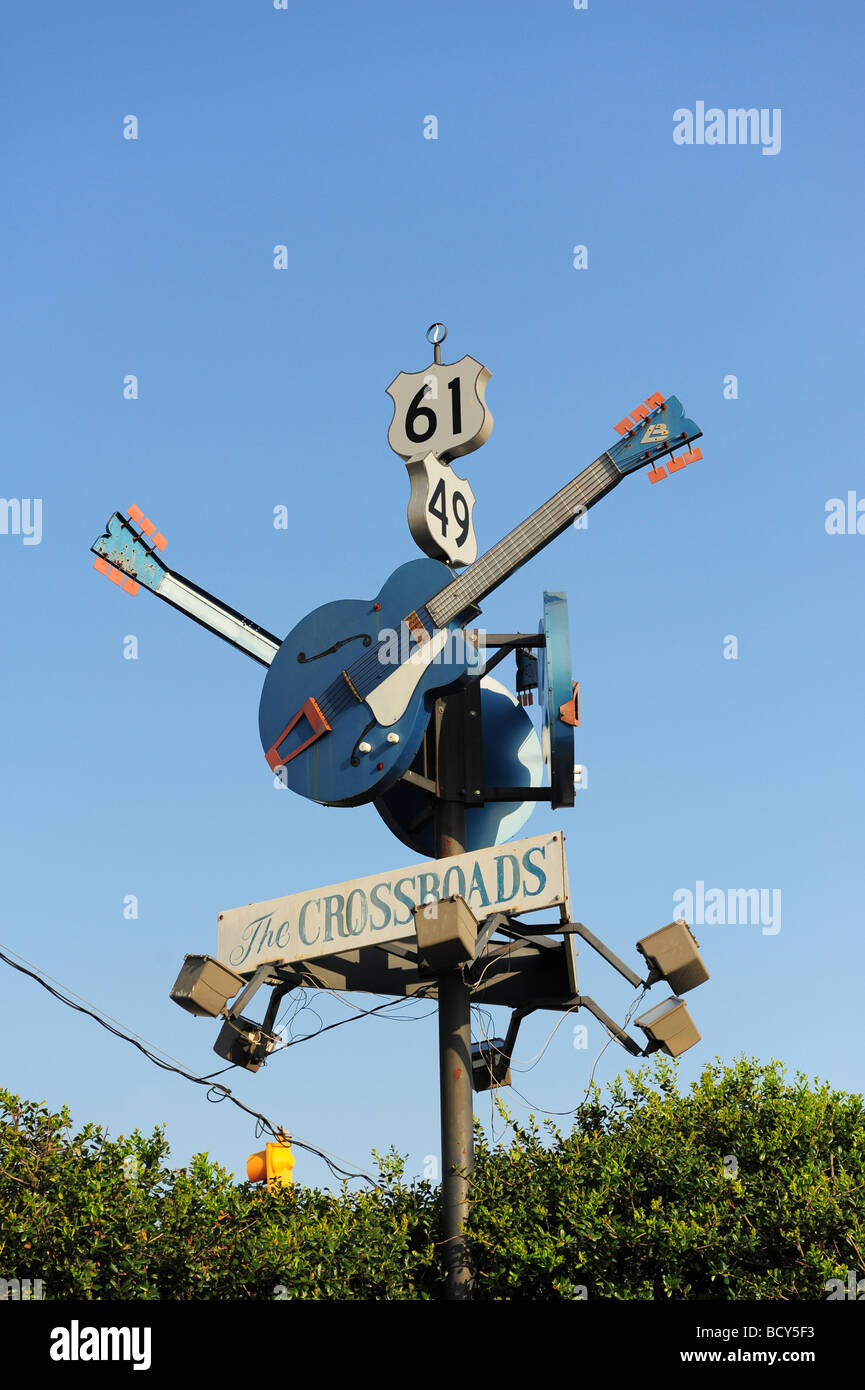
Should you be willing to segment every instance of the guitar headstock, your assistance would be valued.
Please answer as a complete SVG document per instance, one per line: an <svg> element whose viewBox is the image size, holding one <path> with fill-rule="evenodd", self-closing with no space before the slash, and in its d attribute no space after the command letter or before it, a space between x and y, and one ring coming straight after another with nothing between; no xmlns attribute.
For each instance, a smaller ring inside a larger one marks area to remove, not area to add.
<svg viewBox="0 0 865 1390"><path fill-rule="evenodd" d="M694 421L685 416L681 402L674 396L666 399L657 391L616 424L615 429L623 438L608 451L621 474L631 473L649 464L654 464L648 475L652 484L667 476L667 467L671 473L679 471L688 464L702 458L701 449L693 448L675 458L674 450L689 445L703 433ZM666 468L661 461L666 454L670 456Z"/></svg>
<svg viewBox="0 0 865 1390"><path fill-rule="evenodd" d="M167 545L166 539L134 503L128 509L128 517L117 511L108 521L106 532L95 541L91 549L97 557L93 567L133 596L141 583L154 591L158 589L167 570L156 553Z"/></svg>

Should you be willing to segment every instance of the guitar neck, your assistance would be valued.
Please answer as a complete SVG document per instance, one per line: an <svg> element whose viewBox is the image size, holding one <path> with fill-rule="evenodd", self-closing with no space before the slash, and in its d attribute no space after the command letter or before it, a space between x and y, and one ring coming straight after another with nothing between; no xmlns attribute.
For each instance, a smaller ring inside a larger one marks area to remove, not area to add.
<svg viewBox="0 0 865 1390"><path fill-rule="evenodd" d="M458 577L427 602L426 608L437 627L442 627L485 597L571 525L578 510L591 507L613 489L624 476L608 453L604 453Z"/></svg>
<svg viewBox="0 0 865 1390"><path fill-rule="evenodd" d="M133 593L137 584L145 587L164 601L263 665L269 666L281 644L280 639L180 574L167 568L148 538L154 528L150 522L150 533L141 533L122 513L117 512L109 520L106 531L90 548L98 556L97 567L133 582Z"/></svg>

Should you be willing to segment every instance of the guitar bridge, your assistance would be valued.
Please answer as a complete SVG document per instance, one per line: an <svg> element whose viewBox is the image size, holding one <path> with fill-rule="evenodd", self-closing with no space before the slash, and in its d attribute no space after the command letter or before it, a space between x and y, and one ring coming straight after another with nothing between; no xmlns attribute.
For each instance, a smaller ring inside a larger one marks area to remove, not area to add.
<svg viewBox="0 0 865 1390"><path fill-rule="evenodd" d="M309 696L265 754L268 763L272 771L276 772L278 768L286 765L306 749L325 733L331 731L331 727L314 698ZM302 718L306 719L312 732L308 738L293 749L284 757L279 756L279 747Z"/></svg>

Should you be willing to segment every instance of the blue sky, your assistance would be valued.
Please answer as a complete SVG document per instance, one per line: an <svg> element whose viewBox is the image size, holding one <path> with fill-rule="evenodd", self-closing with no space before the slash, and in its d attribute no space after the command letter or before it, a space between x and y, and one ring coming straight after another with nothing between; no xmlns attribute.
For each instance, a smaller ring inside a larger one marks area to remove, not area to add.
<svg viewBox="0 0 865 1390"><path fill-rule="evenodd" d="M446 361L470 353L489 367L494 430L485 447L457 464L472 480L480 545L489 546L615 440L612 424L652 391L678 395L704 430L703 461L657 487L638 473L485 602L488 630L533 627L545 588L569 592L573 657L584 700L576 753L589 775L573 812L537 808L522 834L564 830L576 914L633 964L635 940L671 920L679 889L758 888L782 892L781 931L750 923L696 928L713 979L689 999L704 1041L682 1060L683 1077L744 1051L861 1091L863 769L861 595L865 534L827 534L827 502L865 491L857 446L861 326L860 6L793 3L513 3L274 5L209 3L6 7L3 62L5 326L0 377L3 498L42 499L42 539L0 533L5 671L2 693L4 943L199 1073L215 1070L215 1025L185 1016L167 997L185 952L215 951L218 910L411 862L372 808L326 809L274 789L256 733L262 669L144 592L130 599L93 571L89 547L112 511L138 502L170 540L166 562L280 635L328 598L369 597L415 549L406 525L407 476L386 442L392 377L427 366L426 325L447 322ZM340 1027L230 1082L242 1101L360 1168L393 1143L416 1174L439 1148L435 1019L396 1015ZM256 1140L246 1117L165 1073L4 967L4 1086L122 1133L165 1123L177 1164L202 1149L239 1174ZM537 1065L514 1082L540 1111L574 1107L605 1035L593 1020L582 1051L566 1018ZM780 146L674 144L674 112L700 103L781 111ZM581 987L621 1019L633 994L606 966L581 953ZM533 1058L559 1018L541 1014L523 1025L517 1057ZM627 1055L611 1044L595 1071L602 1082L624 1069ZM295 1177L322 1183L324 1165L302 1154ZM337 999L315 1002L324 1023L351 1012ZM128 373L139 377L138 400L122 397ZM122 138L128 114L139 118L138 140ZM288 247L288 268L274 270L274 246ZM290 508L289 530L272 526L279 505ZM138 637L138 660L123 659L126 636Z"/></svg>

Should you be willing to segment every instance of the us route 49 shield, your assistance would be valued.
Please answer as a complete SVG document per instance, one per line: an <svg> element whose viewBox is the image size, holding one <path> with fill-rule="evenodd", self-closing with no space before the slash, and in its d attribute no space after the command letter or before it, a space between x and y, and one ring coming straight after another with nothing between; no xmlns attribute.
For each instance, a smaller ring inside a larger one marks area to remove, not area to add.
<svg viewBox="0 0 865 1390"><path fill-rule="evenodd" d="M471 564L476 560L478 548L472 514L476 499L468 480L457 475L448 463L442 461L431 451L420 458L411 460L406 464L411 484L411 491L407 511L408 524L413 539L427 555L458 567Z"/></svg>

